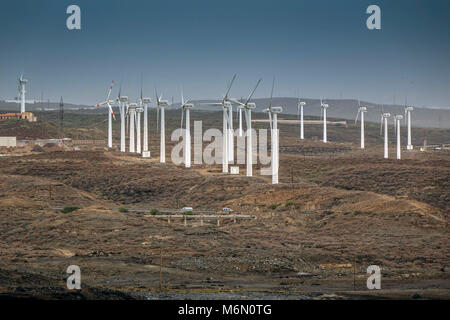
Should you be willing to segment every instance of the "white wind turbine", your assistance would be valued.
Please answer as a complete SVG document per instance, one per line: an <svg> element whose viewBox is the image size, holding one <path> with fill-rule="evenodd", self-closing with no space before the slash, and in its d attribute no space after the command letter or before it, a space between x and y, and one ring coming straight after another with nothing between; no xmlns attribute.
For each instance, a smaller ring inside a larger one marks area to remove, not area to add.
<svg viewBox="0 0 450 320"><path fill-rule="evenodd" d="M169 106L168 100L162 100L162 95L158 96L157 90L155 86L156 101L157 103L157 128L159 127L159 123L161 123L160 138L160 163L165 163L165 107ZM159 116L160 113L160 118Z"/></svg>
<svg viewBox="0 0 450 320"><path fill-rule="evenodd" d="M323 142L326 143L327 143L327 119L326 121L327 115L327 108L330 106L327 104L322 102L322 97L320 100L322 110L321 115L323 119Z"/></svg>
<svg viewBox="0 0 450 320"><path fill-rule="evenodd" d="M402 115L395 115L394 117L395 123L395 127L397 142L397 159L401 159L401 143L400 124L403 117Z"/></svg>
<svg viewBox="0 0 450 320"><path fill-rule="evenodd" d="M251 99L255 91L262 80L263 79L259 79L253 90L250 94L245 103L236 100L232 100L239 105L240 110L244 108L246 123L246 127L247 131L246 134L247 138L246 151L246 176L252 176L252 171L253 157L252 153L253 149L252 140L251 115L251 111L256 108L256 104L250 102Z"/></svg>
<svg viewBox="0 0 450 320"><path fill-rule="evenodd" d="M142 114L144 110L140 103L139 103L135 110L136 112L136 119L135 117L136 125L136 131L137 135L136 144L136 153L141 154L142 152L142 146L141 127L141 114Z"/></svg>
<svg viewBox="0 0 450 320"><path fill-rule="evenodd" d="M365 147L365 142L364 123L364 113L367 112L367 107L363 106L360 105L360 101L358 99L358 110L357 115L355 121L355 125L357 122L359 114L361 114L361 135L360 139L361 139L360 145L361 149L364 149Z"/></svg>
<svg viewBox="0 0 450 320"><path fill-rule="evenodd" d="M227 114L232 105L228 96L233 83L236 77L236 73L232 79L228 86L227 91L223 98L221 102L217 103L205 103L203 104L214 106L221 106L223 111L223 129L222 136L223 134L222 145L222 173L228 173L228 169L229 157L228 153L229 149L229 144L228 139L229 141L228 127L230 122Z"/></svg>
<svg viewBox="0 0 450 320"><path fill-rule="evenodd" d="M110 86L106 101L97 104L97 107L104 106L102 105L107 105L109 109L108 114L108 148L112 148L112 119L116 120L112 107L112 105L115 101L114 100L110 100L110 97L114 83L114 81L113 80Z"/></svg>
<svg viewBox="0 0 450 320"><path fill-rule="evenodd" d="M380 135L381 135L383 131L383 126L384 128L384 158L387 159L388 157L388 118L392 115L389 113L385 113L384 111L384 107L382 106L381 114L381 118Z"/></svg>
<svg viewBox="0 0 450 320"><path fill-rule="evenodd" d="M189 103L189 100L184 100L183 90L182 88L181 97L181 110L182 114L181 119L181 123L180 125L182 129L183 127L183 123L184 113L186 113L185 136L184 143L185 141L185 151L184 155L185 161L185 167L190 169L191 165L191 144L190 123L190 110L193 109L194 105L195 104Z"/></svg>
<svg viewBox="0 0 450 320"><path fill-rule="evenodd" d="M304 140L304 107L306 104L306 102L305 101L301 101L300 96L299 94L298 101L298 115L300 122L300 139Z"/></svg>
<svg viewBox="0 0 450 320"><path fill-rule="evenodd" d="M130 153L134 153L136 152L135 145L136 140L135 139L135 128L136 110L138 106L137 103L131 103L128 105L129 121L129 151Z"/></svg>
<svg viewBox="0 0 450 320"><path fill-rule="evenodd" d="M407 122L407 150L412 150L413 148L413 146L411 142L411 112L415 109L411 106L406 106L405 104L405 119Z"/></svg>
<svg viewBox="0 0 450 320"><path fill-rule="evenodd" d="M275 79L273 79L269 108L265 109L264 112L267 112L269 116L269 121L271 129L271 156L272 180L272 184L278 184L279 159L279 139L277 123L277 115L283 111L283 107L279 106L272 107L272 102L274 85Z"/></svg>
<svg viewBox="0 0 450 320"><path fill-rule="evenodd" d="M143 104L144 119L143 120L143 149L142 156L147 158L150 157L149 147L148 138L148 106L151 102L151 99L149 98L142 97L142 89L141 92L141 104Z"/></svg>
<svg viewBox="0 0 450 320"><path fill-rule="evenodd" d="M119 105L120 116L121 120L121 130L120 147L120 151L122 152L126 152L126 127L125 122L126 112L125 108L126 106L128 110L128 97L126 96L122 96L121 94L121 90L122 82L119 89L118 97L116 99Z"/></svg>
<svg viewBox="0 0 450 320"><path fill-rule="evenodd" d="M4 102L13 103L20 103L20 112L22 113L26 112L26 103L34 104L36 102L33 100L26 100L25 95L26 92L25 87L26 83L27 85L28 80L23 78L23 72L18 80L18 96L19 97L14 100L7 100Z"/></svg>

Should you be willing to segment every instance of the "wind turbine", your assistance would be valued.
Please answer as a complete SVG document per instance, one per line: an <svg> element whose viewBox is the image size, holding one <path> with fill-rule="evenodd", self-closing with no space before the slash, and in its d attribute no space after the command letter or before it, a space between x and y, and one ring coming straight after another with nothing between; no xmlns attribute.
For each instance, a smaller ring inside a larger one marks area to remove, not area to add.
<svg viewBox="0 0 450 320"><path fill-rule="evenodd" d="M22 113L26 112L26 103L34 104L36 100L26 100L25 97L26 90L25 89L25 85L27 84L28 80L23 78L23 72L22 72L20 77L18 80L18 95L19 97L14 100L7 100L4 102L13 103L20 103L21 107L20 108L20 112Z"/></svg>
<svg viewBox="0 0 450 320"><path fill-rule="evenodd" d="M141 104L143 104L144 119L143 122L143 149L142 156L147 158L150 157L149 147L148 140L148 106L151 102L151 98L142 98L142 90L141 92Z"/></svg>
<svg viewBox="0 0 450 320"><path fill-rule="evenodd" d="M165 109L169 104L168 105L168 100L162 100L162 95L158 97L158 93L156 88L155 86L155 91L157 103L157 129L159 125L159 122L161 122L160 141L160 163L165 163ZM159 117L160 110L161 108L161 114L159 119Z"/></svg>
<svg viewBox="0 0 450 320"><path fill-rule="evenodd" d="M327 104L322 102L322 97L320 100L322 111L321 116L322 114L323 122L323 142L326 143L327 143L327 119L326 121L327 113L327 108L330 106Z"/></svg>
<svg viewBox="0 0 450 320"><path fill-rule="evenodd" d="M135 145L136 140L135 139L135 128L136 110L138 106L137 103L131 103L128 105L129 121L129 151L130 153L134 153L136 152Z"/></svg>
<svg viewBox="0 0 450 320"><path fill-rule="evenodd" d="M397 138L397 159L401 159L401 144L400 125L402 118L403 120L403 115L395 115L394 117L395 123L395 127Z"/></svg>
<svg viewBox="0 0 450 320"><path fill-rule="evenodd" d="M355 125L357 122L359 114L361 114L361 149L364 149L365 147L365 143L364 124L364 113L367 112L367 107L363 106L360 105L360 101L358 99L358 110L357 115L355 121Z"/></svg>
<svg viewBox="0 0 450 320"><path fill-rule="evenodd" d="M183 127L183 123L184 113L186 113L185 135L185 151L184 155L185 161L185 167L190 169L191 165L191 144L190 123L190 110L193 109L194 105L187 100L185 102L184 98L183 89L181 91L181 110L182 114L181 119L181 123L180 125L182 129Z"/></svg>
<svg viewBox="0 0 450 320"><path fill-rule="evenodd" d="M114 104L115 100L110 100L110 97L114 83L114 81L113 80L110 86L106 101L97 104L97 108L106 104L107 105L109 109L108 116L108 148L112 148L112 119L116 120L115 115L112 108L112 104Z"/></svg>
<svg viewBox="0 0 450 320"><path fill-rule="evenodd" d="M253 162L252 149L253 149L252 142L251 116L251 111L256 108L256 104L250 102L251 99L255 91L262 80L263 79L259 79L254 88L245 102L245 103L236 100L232 100L239 105L240 110L244 108L246 123L246 127L247 131L246 134L247 138L246 155L246 175L250 177L252 176L252 166Z"/></svg>
<svg viewBox="0 0 450 320"><path fill-rule="evenodd" d="M299 93L298 102L298 115L300 122L300 139L304 140L304 107L306 104L306 102L302 101L301 102L300 95Z"/></svg>
<svg viewBox="0 0 450 320"><path fill-rule="evenodd" d="M228 173L228 158L229 160L228 151L229 150L228 143L229 138L228 132L229 118L227 112L232 105L228 96L233 83L236 77L235 73L231 81L228 85L227 91L223 98L221 102L217 103L203 103L211 106L221 106L223 111L223 129L222 136L223 134L222 145L222 173Z"/></svg>
<svg viewBox="0 0 450 320"><path fill-rule="evenodd" d="M139 154L143 153L142 152L142 146L141 127L141 114L142 114L144 110L140 103L139 103L137 108L136 109L136 119L135 117L136 123L136 131L137 135L136 146L136 152Z"/></svg>
<svg viewBox="0 0 450 320"><path fill-rule="evenodd" d="M269 121L271 129L271 156L272 180L272 184L278 184L279 157L279 141L277 123L277 115L283 111L283 109L281 106L277 106L273 107L272 104L273 93L275 78L273 80L271 94L270 103L268 108L263 111L267 112L269 116Z"/></svg>
<svg viewBox="0 0 450 320"><path fill-rule="evenodd" d="M383 130L383 123L384 125L384 158L387 159L388 157L388 119L391 115L390 113L386 113L384 112L384 108L382 105L381 116L380 131L380 135L382 134Z"/></svg>
<svg viewBox="0 0 450 320"><path fill-rule="evenodd" d="M126 152L126 129L125 119L126 115L125 108L126 105L128 110L128 97L126 96L122 96L121 93L121 88L122 84L121 82L120 86L117 99L116 98L117 103L118 101L120 114L121 122L121 128L120 147L120 151L122 152Z"/></svg>
<svg viewBox="0 0 450 320"><path fill-rule="evenodd" d="M412 150L413 148L413 146L411 142L411 112L415 109L411 106L409 106L405 105L405 119L407 122L407 150Z"/></svg>

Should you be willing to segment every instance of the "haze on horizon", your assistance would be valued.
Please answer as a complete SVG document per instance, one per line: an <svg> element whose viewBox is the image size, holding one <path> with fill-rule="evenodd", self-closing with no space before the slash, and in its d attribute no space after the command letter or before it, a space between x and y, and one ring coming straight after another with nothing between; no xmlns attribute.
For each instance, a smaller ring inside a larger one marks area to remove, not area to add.
<svg viewBox="0 0 450 320"><path fill-rule="evenodd" d="M217 99L223 94L227 83L234 73L239 74L231 94L236 97L246 96L259 77L264 79L254 98L269 97L272 76L276 77L275 97L295 97L299 94L309 98L359 98L366 101L392 104L395 96L397 104L403 104L407 95L409 104L421 107L450 107L450 23L448 19L450 2L441 0L427 1L419 0L377 1L353 0L342 2L322 0L314 1L226 1L153 1L85 1L25 0L18 2L1 2L0 7L0 40L4 48L0 52L0 99L11 99L17 96L17 79L23 70L28 81L27 97L39 99L42 91L45 99L58 102L62 95L67 102L92 105L104 99L111 80L116 80L115 93L123 79L123 93L135 100L139 95L141 74L144 80L144 95L154 97L154 85L170 100L172 96L178 102L182 85L186 96L192 99ZM75 3L81 7L81 30L67 30L66 25L66 7ZM381 9L381 30L367 30L366 25L366 7L376 3Z"/></svg>

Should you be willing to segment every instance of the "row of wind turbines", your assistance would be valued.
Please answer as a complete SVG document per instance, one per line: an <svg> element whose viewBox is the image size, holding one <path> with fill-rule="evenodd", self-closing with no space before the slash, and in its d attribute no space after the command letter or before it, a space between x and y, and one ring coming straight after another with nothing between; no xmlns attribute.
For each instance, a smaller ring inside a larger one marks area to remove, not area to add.
<svg viewBox="0 0 450 320"><path fill-rule="evenodd" d="M148 108L152 101L150 97L144 97L141 84L140 97L135 104L126 96L122 95L120 86L117 98L111 99L114 80L109 88L106 100L97 104L98 107L107 106L109 110L108 115L108 148L112 148L112 121L116 119L114 113L113 106L117 104L119 108L121 124L120 137L120 152L126 152L126 131L129 131L129 152L141 154L146 158L150 157L148 134L149 124ZM244 113L246 128L246 175L251 177L253 173L252 127L251 112L256 109L256 104L250 100L263 79L259 79L246 100L242 99L234 99L229 96L231 89L236 78L235 74L227 86L226 93L219 102L201 103L213 107L220 107L223 113L222 122L222 173L229 173L229 166L234 159L233 104L238 108L239 123L238 136L244 135L242 113ZM272 184L278 184L279 154L279 143L278 114L283 112L282 106L272 106L273 94L275 79L273 79L269 106L263 111L268 114L271 134L271 162ZM191 168L191 144L190 111L194 109L194 104L189 100L185 100L183 91L181 88L181 119L180 128L184 130L184 163L186 168ZM160 132L160 163L166 163L165 144L165 108L169 106L168 100L164 100L155 88L157 119L157 128ZM385 113L382 106L380 136L384 130L384 158L388 158L388 120L391 116L390 113ZM358 100L358 107L355 125L360 117L361 135L361 149L365 149L364 115L368 110L368 106L362 106ZM321 116L323 123L323 142L327 144L327 110L330 106L320 98ZM305 139L304 128L304 109L306 102L298 98L298 114L301 140ZM397 136L397 159L401 159L400 132L400 121L404 119L402 115L395 115L395 128ZM412 150L411 137L411 114L413 107L405 106L405 119L407 119L408 135L408 150ZM141 121L143 113L143 127L141 130Z"/></svg>
<svg viewBox="0 0 450 320"><path fill-rule="evenodd" d="M411 112L415 109L411 106L407 106L405 102L405 115L397 114L393 116L396 134L397 146L396 151L397 155L397 159L401 159L401 133L400 135L401 120L405 119L407 126L407 150L412 150L413 146L411 142L412 138L411 133ZM392 114L384 112L384 108L382 105L381 110L381 117L380 136L384 132L384 158L389 158L388 149L388 119ZM364 115L368 110L368 106L362 106L358 99L358 108L355 123L356 124L360 115L360 148L365 150L365 138ZM327 110L329 105L320 99L321 113L321 119L323 122L323 142L327 144ZM304 108L307 103L299 98L298 101L298 114L300 130L300 139L304 140Z"/></svg>
<svg viewBox="0 0 450 320"><path fill-rule="evenodd" d="M97 107L108 106L108 148L112 148L112 122L115 117L113 107L117 102L120 113L121 125L120 152L126 152L126 131L129 130L129 152L142 154L145 158L151 157L148 147L148 107L151 102L151 98L143 97L141 84L140 98L137 103L131 103L129 97L121 95L121 85L116 99L111 99L111 93L114 84L114 80L109 88L106 100L97 104ZM235 74L228 85L226 93L219 103L201 103L213 107L221 107L223 112L222 149L222 173L229 173L229 165L234 159L233 104L237 106L239 113L239 136L243 136L242 119L242 110L244 113L246 128L246 175L251 177L253 173L252 163L253 155L252 145L251 112L257 105L250 100L262 80L258 80L255 86L246 100L230 98L229 93L236 78ZM283 108L279 106L272 106L273 89L275 81L273 81L270 103L268 108L264 110L269 116L271 131L271 156L272 184L278 184L279 152L279 138L277 124L277 114L282 112ZM194 104L184 98L183 90L181 90L181 121L180 126L183 130L184 123L185 144L184 161L186 169L191 167L191 145L190 122L190 111L194 108ZM155 88L157 116L157 130L160 130L160 162L165 164L165 107L169 106L168 100L163 100ZM143 112L143 146L141 146L141 116Z"/></svg>

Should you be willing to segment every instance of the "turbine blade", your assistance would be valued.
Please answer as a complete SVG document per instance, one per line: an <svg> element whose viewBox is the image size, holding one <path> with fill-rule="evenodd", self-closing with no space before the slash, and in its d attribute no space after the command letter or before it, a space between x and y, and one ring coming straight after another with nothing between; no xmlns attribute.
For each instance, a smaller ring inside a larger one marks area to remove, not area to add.
<svg viewBox="0 0 450 320"><path fill-rule="evenodd" d="M355 125L357 122L360 111L360 109L358 109L357 115L355 121Z"/></svg>
<svg viewBox="0 0 450 320"><path fill-rule="evenodd" d="M269 109L273 108L272 107L273 89L274 90L275 77L273 77L272 86L271 93L270 102Z"/></svg>
<svg viewBox="0 0 450 320"><path fill-rule="evenodd" d="M183 107L184 103L185 105L184 100L183 87L181 87L181 103Z"/></svg>
<svg viewBox="0 0 450 320"><path fill-rule="evenodd" d="M113 80L109 88L109 92L107 97L107 101L109 101L112 90L112 88L114 84L114 80Z"/></svg>
<svg viewBox="0 0 450 320"><path fill-rule="evenodd" d="M231 88L236 77L236 75L235 73L229 85L226 93L223 100L227 100L229 92L230 92Z"/></svg>
<svg viewBox="0 0 450 320"><path fill-rule="evenodd" d="M262 80L263 79L259 79L250 95L249 96L246 102L245 103L246 106L247 104L250 100L258 86Z"/></svg>
<svg viewBox="0 0 450 320"><path fill-rule="evenodd" d="M181 111L181 121L180 126L182 130L183 127L184 113L184 108L182 108Z"/></svg>

